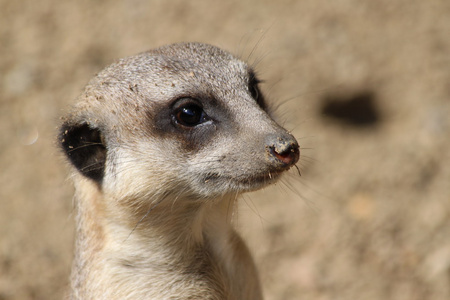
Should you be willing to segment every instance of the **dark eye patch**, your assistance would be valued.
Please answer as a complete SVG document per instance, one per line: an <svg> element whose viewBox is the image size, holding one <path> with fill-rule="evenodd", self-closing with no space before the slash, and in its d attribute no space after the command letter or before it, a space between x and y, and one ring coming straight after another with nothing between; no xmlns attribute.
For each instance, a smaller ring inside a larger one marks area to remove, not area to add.
<svg viewBox="0 0 450 300"><path fill-rule="evenodd" d="M248 88L249 92L252 97L263 110L266 110L266 106L264 98L259 88L259 84L262 82L256 77L256 75L253 70L249 71L249 79Z"/></svg>

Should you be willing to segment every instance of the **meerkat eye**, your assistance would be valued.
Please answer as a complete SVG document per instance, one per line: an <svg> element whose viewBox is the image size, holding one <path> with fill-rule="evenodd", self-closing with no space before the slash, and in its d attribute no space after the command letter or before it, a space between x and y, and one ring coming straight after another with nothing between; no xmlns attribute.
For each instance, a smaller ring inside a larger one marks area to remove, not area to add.
<svg viewBox="0 0 450 300"><path fill-rule="evenodd" d="M173 116L176 123L185 126L189 127L193 127L198 125L207 121L207 116L203 109L199 104L188 101L182 100L180 104L175 109Z"/></svg>

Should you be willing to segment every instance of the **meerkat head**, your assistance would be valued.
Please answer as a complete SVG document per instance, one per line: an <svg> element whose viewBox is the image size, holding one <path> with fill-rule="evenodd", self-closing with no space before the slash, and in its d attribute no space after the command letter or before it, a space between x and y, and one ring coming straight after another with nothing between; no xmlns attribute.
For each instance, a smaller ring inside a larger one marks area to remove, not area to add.
<svg viewBox="0 0 450 300"><path fill-rule="evenodd" d="M232 193L238 193L257 189L273 182L285 171L294 165L299 159L299 147L295 138L273 120L267 112L267 106L258 86L259 81L251 67L228 53L210 45L195 43L184 43L171 45L123 59L108 67L91 80L72 112L65 118L60 131L60 141L62 148L79 175L97 184L102 192L118 199L150 199L149 197L172 195L176 197L199 200L209 199Z"/></svg>

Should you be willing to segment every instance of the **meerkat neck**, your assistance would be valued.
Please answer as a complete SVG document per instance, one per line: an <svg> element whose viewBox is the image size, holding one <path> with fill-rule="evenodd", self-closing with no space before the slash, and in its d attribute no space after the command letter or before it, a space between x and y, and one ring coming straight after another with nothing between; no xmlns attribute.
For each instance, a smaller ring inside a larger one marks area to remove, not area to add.
<svg viewBox="0 0 450 300"><path fill-rule="evenodd" d="M180 201L179 206L158 207L153 210L143 219L139 217L130 222L125 216L112 213L106 202L112 199L105 199L98 187L87 180L82 179L76 184L77 192L77 228L76 255L72 276L73 291L81 290L80 294L89 294L92 288L111 287L111 282L121 282L139 275L139 281L146 277L148 282L159 282L163 285L160 278L153 278L166 269L183 271L198 268L200 274L205 266L219 270L218 272L233 273L237 271L228 267L236 264L229 261L232 257L227 257L227 253L232 253L230 243L236 234L230 223L236 196L226 196L207 203L195 203L187 205L184 201ZM209 253L206 259L198 260L199 253ZM132 275L128 273L131 269L140 271ZM96 282L100 277L103 282Z"/></svg>
<svg viewBox="0 0 450 300"><path fill-rule="evenodd" d="M131 242L135 239L140 241L156 239L170 246L171 243L180 243L185 246L189 246L203 243L203 239L219 233L223 233L231 227L231 222L237 195L225 195L219 198L205 201L178 201L168 205L155 205L139 213L133 213L131 209L126 214L122 208L119 213L114 211L108 205L108 203L117 199L105 199L97 185L81 177L76 185L77 195L76 194L78 215L77 219L78 229L82 234L81 238L88 238L91 243L95 244L95 249L100 249L105 239L109 240L113 238L119 243ZM117 203L113 203L112 207L117 207ZM169 203L174 202L166 199L164 200ZM180 245L174 246L179 249ZM113 231L110 235L108 231Z"/></svg>

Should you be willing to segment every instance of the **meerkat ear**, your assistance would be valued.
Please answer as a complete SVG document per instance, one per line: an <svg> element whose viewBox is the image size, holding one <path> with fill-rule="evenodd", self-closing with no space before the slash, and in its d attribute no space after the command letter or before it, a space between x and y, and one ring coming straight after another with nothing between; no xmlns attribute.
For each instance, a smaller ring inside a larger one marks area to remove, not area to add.
<svg viewBox="0 0 450 300"><path fill-rule="evenodd" d="M104 143L101 131L97 128L91 128L87 123L77 124L64 123L60 130L59 138L59 142L64 152L74 166L85 176L101 184L103 178L106 159L106 146Z"/></svg>

